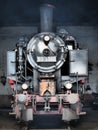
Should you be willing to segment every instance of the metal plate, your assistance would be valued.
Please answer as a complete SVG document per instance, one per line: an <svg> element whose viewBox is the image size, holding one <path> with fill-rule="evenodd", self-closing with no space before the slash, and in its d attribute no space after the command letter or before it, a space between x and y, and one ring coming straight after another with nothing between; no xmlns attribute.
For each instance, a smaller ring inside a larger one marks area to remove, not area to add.
<svg viewBox="0 0 98 130"><path fill-rule="evenodd" d="M69 52L70 60L70 75L73 76L77 75L80 76L87 76L88 74L88 50L73 50Z"/></svg>
<svg viewBox="0 0 98 130"><path fill-rule="evenodd" d="M53 56L49 57L51 56L46 57L42 56L37 56L37 62L56 62L56 56Z"/></svg>
<svg viewBox="0 0 98 130"><path fill-rule="evenodd" d="M15 58L16 60L16 55L15 51L8 51L7 54L7 77L12 77L10 78L15 79L16 69L16 63Z"/></svg>

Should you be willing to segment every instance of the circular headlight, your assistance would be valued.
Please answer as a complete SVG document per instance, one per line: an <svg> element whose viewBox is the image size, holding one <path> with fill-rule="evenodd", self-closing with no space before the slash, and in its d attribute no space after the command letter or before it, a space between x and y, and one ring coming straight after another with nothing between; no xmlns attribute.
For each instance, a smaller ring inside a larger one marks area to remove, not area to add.
<svg viewBox="0 0 98 130"><path fill-rule="evenodd" d="M22 85L22 89L26 90L28 87L29 86L25 83L23 84Z"/></svg>
<svg viewBox="0 0 98 130"><path fill-rule="evenodd" d="M47 43L50 39L50 38L47 34L45 37L44 35L44 39Z"/></svg>
<svg viewBox="0 0 98 130"><path fill-rule="evenodd" d="M72 87L72 83L71 82L67 82L65 86L67 89L71 89Z"/></svg>

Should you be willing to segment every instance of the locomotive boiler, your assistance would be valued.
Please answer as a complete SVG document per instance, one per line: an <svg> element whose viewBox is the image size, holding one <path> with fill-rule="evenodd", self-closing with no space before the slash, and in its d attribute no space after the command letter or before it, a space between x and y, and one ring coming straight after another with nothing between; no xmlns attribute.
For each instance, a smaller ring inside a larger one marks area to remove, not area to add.
<svg viewBox="0 0 98 130"><path fill-rule="evenodd" d="M20 39L13 50L7 52L7 77L13 91L12 108L12 113L9 114L15 114L16 119L27 121L33 120L33 115L48 114L57 114L62 115L62 120L67 121L75 120L79 119L79 115L85 114L82 109L83 106L81 102L80 93L83 93L80 89L80 85L81 85L80 81L86 80L88 73L88 49L80 49L79 45L74 37L70 35L63 29L57 31L53 31L52 26L52 13L53 7L45 5L41 10L41 29L40 33L34 35L28 40L24 38L20 38Z"/></svg>

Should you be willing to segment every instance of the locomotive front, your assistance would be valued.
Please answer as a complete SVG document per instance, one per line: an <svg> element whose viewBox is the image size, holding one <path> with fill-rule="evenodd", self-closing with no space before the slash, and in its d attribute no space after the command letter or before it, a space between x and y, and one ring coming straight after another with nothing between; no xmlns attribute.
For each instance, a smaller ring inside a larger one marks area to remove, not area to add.
<svg viewBox="0 0 98 130"><path fill-rule="evenodd" d="M75 39L71 36L67 34L67 35L63 33L54 33L49 30L50 28L50 22L48 25L49 26L47 31L47 24L45 27L43 32L39 33L35 35L28 41L24 39L20 40L16 47L17 48L13 51L8 51L7 54L7 76L12 87L13 92L13 96L12 107L13 111L9 114L15 114L16 118L20 120L28 121L33 120L33 116L39 114L57 114L62 115L62 120L67 121L75 120L79 119L79 115L84 114L86 113L82 111L82 105L79 94L78 90L79 86L78 87L78 81L87 77L87 50L81 49L78 48L78 45ZM61 71L62 67L67 61L67 67L63 67L63 71L68 70L69 68L69 73L68 73L64 75L63 76ZM73 94L72 89L74 83L76 83L77 85L76 90Z"/></svg>

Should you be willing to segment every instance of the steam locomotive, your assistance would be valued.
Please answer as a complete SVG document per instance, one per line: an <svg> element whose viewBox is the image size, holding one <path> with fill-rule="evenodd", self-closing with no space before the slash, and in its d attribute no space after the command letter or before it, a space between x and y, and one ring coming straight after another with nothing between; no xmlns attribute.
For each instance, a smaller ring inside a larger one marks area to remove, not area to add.
<svg viewBox="0 0 98 130"><path fill-rule="evenodd" d="M47 114L57 114L62 115L62 120L68 122L72 120L78 120L81 115L86 113L82 110L83 105L82 104L80 95L82 91L80 86L83 85L83 81L87 79L88 73L88 49L80 49L79 45L74 37L70 35L63 28L57 32L52 32L52 14L51 7L53 11L53 9L50 5L46 6L46 4L41 10L41 32L32 36L32 38L28 40L25 38L20 38L15 48L11 51L7 51L7 77L13 91L12 108L12 112L9 114L15 114L16 119L27 121L33 120L34 115Z"/></svg>

